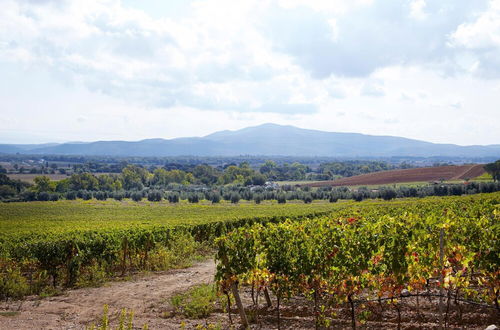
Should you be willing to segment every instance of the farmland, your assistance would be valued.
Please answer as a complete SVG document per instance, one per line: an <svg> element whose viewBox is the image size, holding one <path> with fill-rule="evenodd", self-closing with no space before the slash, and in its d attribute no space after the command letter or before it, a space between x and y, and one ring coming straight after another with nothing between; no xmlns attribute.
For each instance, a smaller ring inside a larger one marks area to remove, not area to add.
<svg viewBox="0 0 500 330"><path fill-rule="evenodd" d="M18 203L0 203L0 241L12 235L23 235L59 233L86 230L93 230L126 229L137 227L145 228L158 226L173 227L180 225L196 225L214 222L234 221L241 219L281 216L286 216L290 217L330 211L338 208L339 206L331 203L320 201L310 204L305 204L301 202L282 204L274 202L265 202L259 205L249 202L241 202L237 204L222 202L218 204L202 203L194 205L186 202L171 205L168 201L158 202L134 202L130 200L118 201L111 200L103 201L91 200L87 201L78 200L72 201Z"/></svg>
<svg viewBox="0 0 500 330"><path fill-rule="evenodd" d="M359 322L381 327L381 315L395 312L395 320L382 319L387 327L401 327L403 319L439 321L442 327L463 325L463 304L475 304L476 311L491 308L490 312L486 311L483 322L492 322L499 310L500 264L499 255L500 193L470 197L448 198L430 198L417 202L395 203L373 206L354 206L331 215L298 222L291 221L275 224L256 224L249 228L235 230L217 240L217 278L219 286L237 296L239 284L252 287L252 298L245 308L253 315L258 312L258 294L273 292L278 306L272 315L263 315L267 320L271 316L280 325L282 312L286 315L287 326L293 326L289 316L308 315L317 328L355 326ZM434 315L428 310L423 317L418 298L429 297L427 309L434 310ZM348 317L338 317L337 312L349 311ZM280 302L287 302L285 312L280 311ZM242 316L245 307L241 304L238 308ZM408 303L410 297L417 302ZM244 325L248 320L241 316ZM432 302L432 296L440 298ZM450 307L452 298L455 303Z"/></svg>
<svg viewBox="0 0 500 330"><path fill-rule="evenodd" d="M348 186L377 185L418 182L448 181L473 179L482 175L486 172L481 164L477 165L443 166L385 171L366 174L330 181L317 182L305 185L313 187L332 186Z"/></svg>
<svg viewBox="0 0 500 330"><path fill-rule="evenodd" d="M95 285L112 276L121 276L141 270L159 270L188 265L198 250L217 251L218 267L217 279L221 288L230 286L235 279L257 289L257 296L265 288L269 290L273 300L304 293L302 305L312 310L311 315L319 315L314 309L343 308L339 301L349 296L358 302L374 296L392 294L398 300L402 285L423 291L422 277L436 278L436 231L446 224L446 260L456 257L462 263L446 265L447 276L455 282L461 277L454 272L474 262L474 276L481 274L481 287L459 297L490 306L495 304L495 287L499 276L490 269L498 269L498 223L500 192L470 196L396 199L388 202L379 200L326 202L318 201L308 204L293 202L282 204L267 201L257 204L246 202L235 204L224 201L215 205L205 201L196 204L188 203L148 202L83 200L0 204L0 282L7 284L0 287L0 296L18 298L26 294L44 294L67 287ZM321 269L329 263L338 261L342 266L334 278ZM321 297L316 307L311 306L309 292L318 289ZM278 265L290 265L287 281L283 282ZM255 308L244 289L242 293L248 311ZM318 281L307 278L308 268L317 269ZM290 314L294 307L293 298L283 310ZM431 284L427 292L436 293L437 285ZM265 259L252 259L256 254L267 255ZM368 317L361 309L355 318ZM425 227L430 229L429 235L421 237ZM339 290L343 283L356 283ZM335 300L330 300L329 292L334 292ZM275 319L271 311L265 318ZM368 296L359 293L372 290ZM415 261L415 252L422 262ZM384 242L395 242L385 247ZM313 283L322 283L320 288Z"/></svg>

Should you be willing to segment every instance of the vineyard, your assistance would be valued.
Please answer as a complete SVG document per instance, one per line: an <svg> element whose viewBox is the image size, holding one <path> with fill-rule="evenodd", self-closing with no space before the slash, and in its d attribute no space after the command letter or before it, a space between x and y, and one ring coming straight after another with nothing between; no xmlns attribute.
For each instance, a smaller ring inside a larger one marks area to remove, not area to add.
<svg viewBox="0 0 500 330"><path fill-rule="evenodd" d="M366 204L340 210L327 216L301 221L288 220L281 223L256 224L248 228L239 228L217 240L217 279L221 292L234 296L244 325L248 323L247 315L252 315L252 320L259 319L259 295L265 296L267 305L271 306L270 292L275 296L278 329L281 323L280 306L286 301L298 304L298 308L286 310L288 318L313 314L316 328L331 326L341 327L347 324L337 323L337 313L347 310L352 328L375 319L374 304L379 316L395 310L397 328L401 328L403 303L405 299L416 299L412 308L416 315L414 321L423 322L423 305L435 300L434 310L438 310L436 323L446 326L463 324L462 316L468 305L489 310L490 320L498 320L500 285L500 193L470 197L435 198L373 206ZM238 296L241 288L251 287L251 305L245 307ZM301 306L310 306L308 311Z"/></svg>
<svg viewBox="0 0 500 330"><path fill-rule="evenodd" d="M217 237L238 227L256 223L279 222L289 218L300 219L323 215L350 203L331 204L323 201L311 204L295 203L282 204L266 203L259 205L251 203L232 204L228 203L194 205L186 203L177 204L121 201L79 201L70 201L22 203L0 203L0 298L21 297L27 294L40 294L52 288L71 287L103 280L109 276L126 274L140 270L158 270L181 266L179 262L187 260L199 250L206 252L212 248L211 243Z"/></svg>
<svg viewBox="0 0 500 330"><path fill-rule="evenodd" d="M67 201L0 204L0 299L19 298L29 294L46 294L56 289L92 285L113 276L121 276L144 270L158 270L176 267L201 251L210 256L215 249L217 264L216 281L223 298L225 294L230 307L221 309L235 312L235 302L242 324L267 322L270 327L297 327L289 319L308 316L316 327L355 327L382 319L393 318L392 327L407 322L409 309L416 323L429 321L426 311L439 309L439 320L430 320L449 326L463 323L471 310L487 311L478 319L487 322L498 319L500 278L500 192L457 197L436 197L401 199L390 201L372 200L360 202L348 201L279 204L275 202L254 203L187 203L112 201Z"/></svg>

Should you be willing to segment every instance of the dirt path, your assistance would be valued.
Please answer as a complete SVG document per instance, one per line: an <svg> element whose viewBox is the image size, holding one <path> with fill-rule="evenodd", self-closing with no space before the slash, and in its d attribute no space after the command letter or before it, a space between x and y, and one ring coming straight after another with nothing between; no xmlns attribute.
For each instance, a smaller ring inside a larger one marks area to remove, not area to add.
<svg viewBox="0 0 500 330"><path fill-rule="evenodd" d="M169 298L177 292L183 291L194 285L213 281L215 269L214 261L210 260L195 265L189 268L155 273L147 276L124 282L113 282L103 287L78 289L67 291L63 295L40 300L35 297L30 297L22 302L0 303L0 311L4 315L11 311L20 313L10 316L0 316L0 329L83 329L102 317L104 303L109 306L110 320L116 319L121 309L126 308L134 311L134 325L142 327L143 323L148 323L150 329L167 329L178 328L178 324L171 320L161 318L161 310L168 306Z"/></svg>

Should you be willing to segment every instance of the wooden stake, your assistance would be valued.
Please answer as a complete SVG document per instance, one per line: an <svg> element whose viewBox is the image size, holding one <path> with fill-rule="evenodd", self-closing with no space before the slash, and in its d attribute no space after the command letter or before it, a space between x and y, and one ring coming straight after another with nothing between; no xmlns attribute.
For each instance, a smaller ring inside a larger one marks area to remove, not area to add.
<svg viewBox="0 0 500 330"><path fill-rule="evenodd" d="M231 285L232 292L235 299L236 305L237 305L241 320L242 325L246 328L248 328L249 324L246 315L238 290L238 285L236 282Z"/></svg>
<svg viewBox="0 0 500 330"><path fill-rule="evenodd" d="M444 278L443 274L444 266L444 229L440 229L440 237L439 241L440 247L440 273L439 280L440 284L439 293L440 297L439 298L439 326L441 330L444 329L443 326L443 290Z"/></svg>
<svg viewBox="0 0 500 330"><path fill-rule="evenodd" d="M267 306L268 308L272 307L272 303L267 287L265 287L264 290L264 295L266 300Z"/></svg>

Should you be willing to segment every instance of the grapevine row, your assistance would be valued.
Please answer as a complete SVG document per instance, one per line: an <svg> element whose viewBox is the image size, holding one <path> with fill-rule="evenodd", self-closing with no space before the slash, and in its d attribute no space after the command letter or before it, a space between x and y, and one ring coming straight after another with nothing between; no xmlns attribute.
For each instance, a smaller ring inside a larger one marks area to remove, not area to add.
<svg viewBox="0 0 500 330"><path fill-rule="evenodd" d="M216 278L222 291L227 293L238 284L248 284L260 291L271 290L277 298L278 304L284 299L304 295L313 301L317 325L322 322L322 312L326 307L349 303L354 310L353 301L360 300L390 298L398 309L397 301L403 291L408 295L428 290L431 284L435 282L435 287L471 300L498 307L500 284L500 194L480 195L482 196L443 199L435 198L423 200L419 203L395 204L385 207L378 206L346 209L335 214L299 222L290 220L280 223L256 224L248 228L239 228L217 240L217 256L218 264Z"/></svg>

